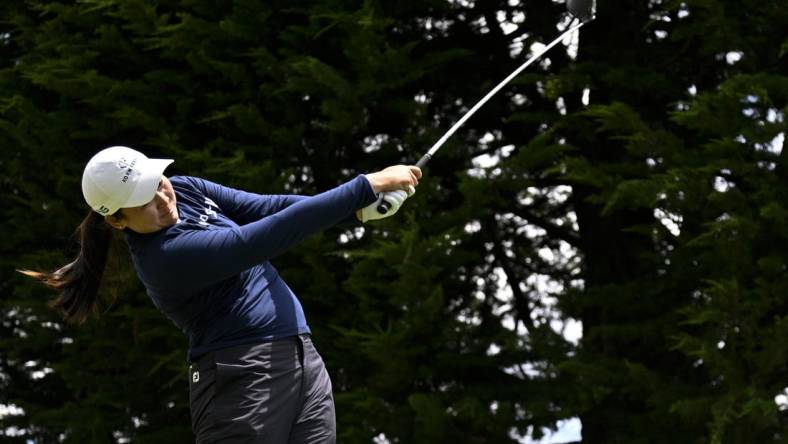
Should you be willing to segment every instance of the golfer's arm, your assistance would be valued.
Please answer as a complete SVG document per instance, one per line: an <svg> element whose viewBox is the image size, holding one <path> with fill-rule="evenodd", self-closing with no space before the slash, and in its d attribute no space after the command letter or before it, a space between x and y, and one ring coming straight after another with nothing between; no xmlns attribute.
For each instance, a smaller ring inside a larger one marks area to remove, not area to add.
<svg viewBox="0 0 788 444"><path fill-rule="evenodd" d="M165 245L165 255L168 271L181 281L196 288L228 278L281 254L296 245L309 235L326 229L355 215L355 211L375 201L376 197L366 178L361 175L354 179L331 190L314 196L304 198L271 215L234 229L195 230L181 234Z"/></svg>
<svg viewBox="0 0 788 444"><path fill-rule="evenodd" d="M217 204L223 213L241 225L247 224L278 212L310 196L300 195L266 195L253 193L228 187L203 179L195 177L188 177L194 186Z"/></svg>

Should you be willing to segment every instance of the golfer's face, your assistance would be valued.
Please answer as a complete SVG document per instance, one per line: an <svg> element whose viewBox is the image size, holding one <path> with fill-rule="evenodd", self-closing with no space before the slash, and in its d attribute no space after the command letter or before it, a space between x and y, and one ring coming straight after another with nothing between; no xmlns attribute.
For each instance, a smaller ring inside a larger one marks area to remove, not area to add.
<svg viewBox="0 0 788 444"><path fill-rule="evenodd" d="M170 226L176 223L178 219L178 213L176 205L176 197L170 181L166 177L162 175L160 184L153 199L146 204L141 206L122 209L126 226L136 232L141 233L149 233L157 231Z"/></svg>

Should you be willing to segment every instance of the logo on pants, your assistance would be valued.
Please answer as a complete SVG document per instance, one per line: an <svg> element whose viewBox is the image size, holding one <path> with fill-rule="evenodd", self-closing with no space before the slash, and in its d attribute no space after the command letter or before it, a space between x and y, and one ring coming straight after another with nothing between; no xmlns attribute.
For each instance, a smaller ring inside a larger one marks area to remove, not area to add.
<svg viewBox="0 0 788 444"><path fill-rule="evenodd" d="M200 374L199 376L199 371L194 371L192 375L192 382L195 383L199 382Z"/></svg>

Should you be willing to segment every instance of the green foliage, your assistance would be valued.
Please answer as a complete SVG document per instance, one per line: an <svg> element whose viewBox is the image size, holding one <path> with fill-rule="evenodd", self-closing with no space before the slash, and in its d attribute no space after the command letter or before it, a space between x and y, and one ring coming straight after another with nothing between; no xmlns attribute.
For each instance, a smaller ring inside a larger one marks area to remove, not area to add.
<svg viewBox="0 0 788 444"><path fill-rule="evenodd" d="M788 411L774 402L784 390L788 359L787 156L773 145L786 132L785 9L778 1L689 0L678 2L627 2L600 9L597 20L583 28L575 61L558 48L493 99L451 139L431 163L419 189L396 217L356 229L340 227L312 237L274 262L301 301L334 383L341 443L367 443L382 435L392 442L516 443L519 436L541 437L563 419L580 417L584 443L758 443L786 441ZM563 5L554 2L334 1L87 0L76 2L4 2L0 7L0 182L0 234L0 404L18 405L25 413L0 417L3 442L190 442L184 337L151 304L135 277L120 240L102 289L102 316L80 327L66 325L45 305L54 295L15 272L15 268L53 269L75 254L73 230L87 211L78 192L83 164L101 147L118 144L177 159L169 173L195 175L258 193L317 193L363 172L417 159L472 104L519 63L533 43L553 40ZM583 337L575 343L562 335L573 322L582 323ZM499 16L517 26L509 35L495 24ZM486 154L496 160L491 167L478 166ZM526 51L512 57L516 38ZM736 50L741 60L725 59Z"/></svg>

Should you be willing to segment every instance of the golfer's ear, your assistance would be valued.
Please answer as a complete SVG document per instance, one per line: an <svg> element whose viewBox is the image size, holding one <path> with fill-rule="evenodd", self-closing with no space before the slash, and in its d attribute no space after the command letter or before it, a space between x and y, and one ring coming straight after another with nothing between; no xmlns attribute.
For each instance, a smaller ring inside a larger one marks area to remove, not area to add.
<svg viewBox="0 0 788 444"><path fill-rule="evenodd" d="M115 213L104 217L106 222L106 223L116 229L121 230L125 229L126 225L125 220L120 209Z"/></svg>

